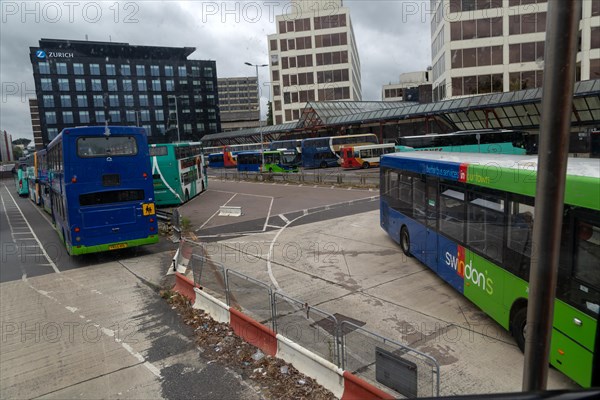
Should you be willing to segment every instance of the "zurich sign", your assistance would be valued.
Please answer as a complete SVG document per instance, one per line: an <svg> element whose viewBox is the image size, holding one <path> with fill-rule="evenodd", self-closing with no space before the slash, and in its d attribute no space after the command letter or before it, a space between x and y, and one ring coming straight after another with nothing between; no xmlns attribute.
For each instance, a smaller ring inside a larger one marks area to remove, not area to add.
<svg viewBox="0 0 600 400"><path fill-rule="evenodd" d="M45 59L46 57L46 52L42 50L38 50L37 52L36 50L36 57L39 59Z"/></svg>

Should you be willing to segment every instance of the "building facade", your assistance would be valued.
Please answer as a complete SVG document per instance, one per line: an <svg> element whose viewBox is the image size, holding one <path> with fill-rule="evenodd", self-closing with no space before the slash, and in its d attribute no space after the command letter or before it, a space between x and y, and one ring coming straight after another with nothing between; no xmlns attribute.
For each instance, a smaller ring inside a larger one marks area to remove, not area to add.
<svg viewBox="0 0 600 400"><path fill-rule="evenodd" d="M64 128L70 127L102 124L142 126L146 129L150 142L170 142L178 140L198 140L205 134L217 132L221 130L218 108L216 61L188 60L188 56L194 52L195 48L180 48L145 46L133 46L126 43L41 39L38 47L30 47L30 55L35 83L41 140L45 146Z"/></svg>
<svg viewBox="0 0 600 400"><path fill-rule="evenodd" d="M0 132L0 161L3 162L16 161L14 160L13 151L12 136L5 130Z"/></svg>
<svg viewBox="0 0 600 400"><path fill-rule="evenodd" d="M434 101L455 97L498 92L504 92L541 87L543 79L546 14L548 6L547 0L432 0L431 36L433 97ZM600 79L600 1L583 0L580 27L580 42L577 57L577 80Z"/></svg>
<svg viewBox="0 0 600 400"><path fill-rule="evenodd" d="M276 17L277 33L268 36L270 62L271 92L274 122L278 124L298 120L306 103L310 101L324 101L343 100L360 101L362 97L360 61L352 27L349 10L343 6L342 0L300 0L287 7L288 13Z"/></svg>
<svg viewBox="0 0 600 400"><path fill-rule="evenodd" d="M260 127L260 108L257 77L231 77L229 78L218 78L218 89L221 126L223 132L249 128Z"/></svg>
<svg viewBox="0 0 600 400"><path fill-rule="evenodd" d="M428 85L430 82L430 70L425 71L420 71L404 73L400 74L399 83L383 85L382 90L382 101L418 101L412 97L412 91L406 91L411 88L418 89L422 85Z"/></svg>

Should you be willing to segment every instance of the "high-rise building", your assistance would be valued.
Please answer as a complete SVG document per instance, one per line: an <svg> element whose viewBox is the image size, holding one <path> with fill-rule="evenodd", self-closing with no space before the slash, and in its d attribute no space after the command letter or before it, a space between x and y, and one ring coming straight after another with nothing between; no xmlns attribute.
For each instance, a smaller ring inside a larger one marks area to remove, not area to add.
<svg viewBox="0 0 600 400"><path fill-rule="evenodd" d="M13 151L12 136L5 130L0 133L0 161L5 162L12 161L16 161L14 160Z"/></svg>
<svg viewBox="0 0 600 400"><path fill-rule="evenodd" d="M544 52L546 26L547 0L432 0L434 13L431 23L433 100L437 101L446 98L496 92L504 92L541 87L543 82ZM580 38L577 60L577 80L600 79L600 1L583 0L581 21L579 26Z"/></svg>
<svg viewBox="0 0 600 400"><path fill-rule="evenodd" d="M360 62L351 22L349 9L343 7L342 0L301 0L291 3L288 13L276 17L277 33L269 36L270 73L274 123L279 124L299 119L302 110L308 101L321 101L344 100L360 101L362 97Z"/></svg>
<svg viewBox="0 0 600 400"><path fill-rule="evenodd" d="M260 106L259 102L257 77L231 77L229 78L218 78L218 89L221 126L223 132L242 129L260 127Z"/></svg>
<svg viewBox="0 0 600 400"><path fill-rule="evenodd" d="M41 39L38 47L30 47L30 58L33 69L42 142L45 146L65 127L106 124L142 126L146 129L150 142L169 142L179 140L198 140L205 134L221 131L218 108L216 61L192 60L187 59L196 49L188 47L180 48L145 46L134 46L127 43Z"/></svg>

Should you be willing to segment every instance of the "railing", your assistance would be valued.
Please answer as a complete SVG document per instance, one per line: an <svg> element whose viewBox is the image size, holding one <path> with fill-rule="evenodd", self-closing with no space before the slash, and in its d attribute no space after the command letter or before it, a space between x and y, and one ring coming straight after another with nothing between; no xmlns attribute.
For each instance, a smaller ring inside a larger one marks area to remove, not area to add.
<svg viewBox="0 0 600 400"><path fill-rule="evenodd" d="M220 263L211 261L207 255L203 244L182 237L175 266L184 267L191 271L194 283L210 294L259 322L272 328L274 332L282 335L343 369L371 382L394 396L417 397L439 396L440 376L439 365L434 358L402 344L347 321L338 321L335 315L313 306L306 302L290 297L281 291L274 291L270 285L247 275L226 267Z"/></svg>
<svg viewBox="0 0 600 400"><path fill-rule="evenodd" d="M223 169L211 169L211 175L222 180L272 182L308 184L331 185L353 186L369 188L379 188L379 170L370 171L363 173L350 172L350 171L341 172L337 169L330 172L326 170L310 170L294 173L281 173L251 172Z"/></svg>

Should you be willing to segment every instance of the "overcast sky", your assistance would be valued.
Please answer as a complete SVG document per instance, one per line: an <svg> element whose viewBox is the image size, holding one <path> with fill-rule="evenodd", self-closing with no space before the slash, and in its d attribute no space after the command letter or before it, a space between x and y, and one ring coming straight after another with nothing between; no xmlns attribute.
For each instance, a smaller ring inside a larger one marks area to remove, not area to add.
<svg viewBox="0 0 600 400"><path fill-rule="evenodd" d="M218 77L255 76L255 69L243 63L268 64L267 35L276 33L275 16L290 8L288 0L258 1L134 1L130 2L70 1L29 2L2 0L0 4L2 19L0 26L0 77L2 84L2 100L0 104L0 129L8 131L14 139L21 137L32 138L32 129L27 99L35 94L31 63L28 56L30 47L37 47L40 38L84 40L103 41L124 42L134 45L193 47L197 49L190 59L216 60ZM361 62L363 100L381 100L381 85L399 81L399 73L423 70L431 64L429 15L429 1L379 0L344 0L344 6L349 8ZM269 81L268 68L261 68L260 73L261 85ZM264 112L269 93L264 89L261 99Z"/></svg>

